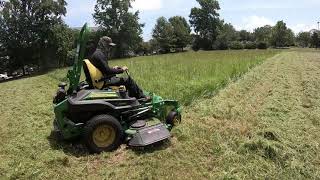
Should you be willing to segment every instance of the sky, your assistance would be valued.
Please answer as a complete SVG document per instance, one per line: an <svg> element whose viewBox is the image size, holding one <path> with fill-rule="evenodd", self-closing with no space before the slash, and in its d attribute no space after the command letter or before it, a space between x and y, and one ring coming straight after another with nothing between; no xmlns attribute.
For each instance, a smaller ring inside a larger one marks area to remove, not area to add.
<svg viewBox="0 0 320 180"><path fill-rule="evenodd" d="M230 23L238 30L245 30L252 31L256 28L266 25L275 25L276 22L283 19L291 29L296 33L303 31L307 31L318 28L317 22L320 21L320 15L319 11L320 5L320 0L219 0L221 10L219 11L221 20L223 18L225 22ZM140 23L144 23L143 34L144 40L149 40L152 36L152 31L158 17L163 16L167 18L177 15L182 16L189 19L191 8L199 6L196 0L135 0L132 4L133 8L132 11L140 10ZM71 27L80 27L87 21L92 27L97 26L92 17L96 0L67 0L68 5L67 8L68 12L65 18L66 23Z"/></svg>

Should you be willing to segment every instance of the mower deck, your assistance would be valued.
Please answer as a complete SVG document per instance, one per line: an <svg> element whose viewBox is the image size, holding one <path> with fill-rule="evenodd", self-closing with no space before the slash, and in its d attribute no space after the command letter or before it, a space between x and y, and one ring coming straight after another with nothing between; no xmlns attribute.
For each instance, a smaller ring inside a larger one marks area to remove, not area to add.
<svg viewBox="0 0 320 180"><path fill-rule="evenodd" d="M138 130L137 129L137 133L133 135L132 139L129 141L128 145L130 146L139 147L151 145L151 144L162 141L171 137L170 133L166 126L164 124L160 123L160 124L154 126L142 128Z"/></svg>

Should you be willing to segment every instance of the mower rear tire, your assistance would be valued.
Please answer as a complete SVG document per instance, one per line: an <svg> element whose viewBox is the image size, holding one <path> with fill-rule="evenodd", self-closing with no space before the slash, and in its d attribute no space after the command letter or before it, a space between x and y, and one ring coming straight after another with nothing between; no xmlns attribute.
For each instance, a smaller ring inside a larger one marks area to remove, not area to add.
<svg viewBox="0 0 320 180"><path fill-rule="evenodd" d="M116 149L122 144L124 133L123 129L121 125L117 119L112 116L108 115L99 115L92 118L92 119L87 122L84 128L83 135L84 142L90 152L95 153L100 153L104 151L112 151Z"/></svg>

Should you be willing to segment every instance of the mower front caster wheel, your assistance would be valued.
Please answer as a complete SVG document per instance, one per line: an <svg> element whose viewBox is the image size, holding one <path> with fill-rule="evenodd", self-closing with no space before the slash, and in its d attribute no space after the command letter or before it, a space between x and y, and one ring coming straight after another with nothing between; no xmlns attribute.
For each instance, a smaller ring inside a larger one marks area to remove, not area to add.
<svg viewBox="0 0 320 180"><path fill-rule="evenodd" d="M123 139L124 133L123 129L121 125L117 119L112 116L108 115L99 115L94 117L86 123L83 133L83 138L86 145L90 152L95 153L100 153L104 151L112 151L118 148L121 144Z"/></svg>
<svg viewBox="0 0 320 180"><path fill-rule="evenodd" d="M175 126L181 123L181 115L180 115L176 112L175 111L171 111L171 113L170 111L166 119L166 123L171 125L174 126Z"/></svg>

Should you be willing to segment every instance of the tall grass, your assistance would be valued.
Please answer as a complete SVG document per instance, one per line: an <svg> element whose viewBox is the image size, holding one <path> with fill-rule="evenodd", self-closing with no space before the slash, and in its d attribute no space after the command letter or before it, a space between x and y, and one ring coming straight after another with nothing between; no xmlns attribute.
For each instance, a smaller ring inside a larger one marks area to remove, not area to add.
<svg viewBox="0 0 320 180"><path fill-rule="evenodd" d="M276 54L279 51L271 50L265 51L255 50L250 51L222 51L206 52L202 51L198 52L189 52L177 54L172 54L156 56L141 57L121 60L115 60L110 62L110 65L128 66L131 74L141 87L145 90L153 92L167 98L179 100L182 104L188 104L200 96L206 96L210 95L220 88L227 84L230 80L238 77L249 70L252 67L262 62L266 59ZM66 70L57 70L48 74L53 78L65 81Z"/></svg>

